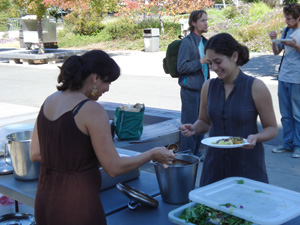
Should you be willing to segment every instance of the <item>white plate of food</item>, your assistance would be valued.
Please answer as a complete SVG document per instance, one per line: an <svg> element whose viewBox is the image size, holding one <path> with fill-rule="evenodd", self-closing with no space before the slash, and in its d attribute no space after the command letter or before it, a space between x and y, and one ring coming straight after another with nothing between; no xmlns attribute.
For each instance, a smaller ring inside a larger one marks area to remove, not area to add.
<svg viewBox="0 0 300 225"><path fill-rule="evenodd" d="M280 43L281 42L291 42L294 40L292 39L272 39L272 42Z"/></svg>
<svg viewBox="0 0 300 225"><path fill-rule="evenodd" d="M216 148L238 148L243 146L249 144L247 140L241 137L233 136L218 136L214 137L211 137L203 139L201 142L205 145Z"/></svg>

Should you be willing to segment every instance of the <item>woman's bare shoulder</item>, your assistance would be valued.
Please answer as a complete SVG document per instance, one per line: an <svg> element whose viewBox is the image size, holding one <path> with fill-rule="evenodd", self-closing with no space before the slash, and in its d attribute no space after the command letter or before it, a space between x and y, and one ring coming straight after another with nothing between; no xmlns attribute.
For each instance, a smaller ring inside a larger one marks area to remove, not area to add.
<svg viewBox="0 0 300 225"><path fill-rule="evenodd" d="M252 87L253 93L261 93L267 91L268 91L268 89L265 83L261 80L256 78L257 79L254 79L253 85Z"/></svg>
<svg viewBox="0 0 300 225"><path fill-rule="evenodd" d="M82 114L84 114L85 118L89 120L102 119L108 120L108 116L106 111L102 105L99 103L91 100L87 102L86 102L82 108Z"/></svg>

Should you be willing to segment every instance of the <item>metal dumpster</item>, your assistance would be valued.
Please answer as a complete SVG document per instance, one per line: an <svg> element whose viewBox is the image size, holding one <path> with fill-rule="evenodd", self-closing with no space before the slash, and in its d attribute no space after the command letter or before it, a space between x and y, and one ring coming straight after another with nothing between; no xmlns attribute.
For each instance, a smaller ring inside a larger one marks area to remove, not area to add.
<svg viewBox="0 0 300 225"><path fill-rule="evenodd" d="M39 43L38 39L37 24L36 15L28 15L21 18L21 25L20 34L22 31L23 38L22 42L23 41L27 49L33 49L38 48L38 43ZM46 16L48 17L42 19L42 27L43 39L45 48L56 48L57 46L57 38L56 25L56 21L55 17L50 16Z"/></svg>

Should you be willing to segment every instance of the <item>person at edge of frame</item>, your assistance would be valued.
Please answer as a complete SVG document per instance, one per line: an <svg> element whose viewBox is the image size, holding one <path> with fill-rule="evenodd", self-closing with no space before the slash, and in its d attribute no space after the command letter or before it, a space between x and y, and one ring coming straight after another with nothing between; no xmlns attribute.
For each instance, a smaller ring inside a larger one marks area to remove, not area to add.
<svg viewBox="0 0 300 225"><path fill-rule="evenodd" d="M272 150L273 153L292 152L292 158L300 158L300 85L300 45L299 47L300 39L300 4L296 3L287 5L283 8L283 12L287 26L282 32L281 39L289 39L292 41L282 41L278 43L274 42L277 38L277 32L271 31L269 35L272 42L272 48L274 55L277 55L284 50L284 54L278 75L278 93L279 107L281 115L281 122L283 129L283 144L277 147Z"/></svg>

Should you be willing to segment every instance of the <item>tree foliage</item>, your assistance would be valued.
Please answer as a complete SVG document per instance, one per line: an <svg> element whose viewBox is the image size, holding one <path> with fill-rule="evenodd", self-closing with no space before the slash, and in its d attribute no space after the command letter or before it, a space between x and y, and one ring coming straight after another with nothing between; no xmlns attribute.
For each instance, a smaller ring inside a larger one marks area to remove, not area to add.
<svg viewBox="0 0 300 225"><path fill-rule="evenodd" d="M147 3L144 3L144 0L135 0L137 1L129 0L124 0L117 15L125 15L129 16L138 15L155 15L155 14L159 16L172 15L172 16L180 14L190 13L196 9L204 9L213 5L215 3L211 0L172 0L174 1L168 0L169 1L163 0L148 0Z"/></svg>
<svg viewBox="0 0 300 225"><path fill-rule="evenodd" d="M87 10L75 11L74 11L66 16L65 17L65 24L71 25L70 27L75 34L86 35L94 35L100 32L104 27L102 23L102 15L97 12L98 11L91 9L92 10L85 9Z"/></svg>
<svg viewBox="0 0 300 225"><path fill-rule="evenodd" d="M43 2L43 0L13 0L19 7L23 9L25 15L26 14L30 14L35 15L40 18L42 18L45 16L47 8Z"/></svg>
<svg viewBox="0 0 300 225"><path fill-rule="evenodd" d="M49 7L54 6L64 9L73 9L71 10L76 11L87 10L92 9L96 11L100 14L103 14L107 12L114 11L117 6L119 2L119 0L43 0L44 4Z"/></svg>
<svg viewBox="0 0 300 225"><path fill-rule="evenodd" d="M45 15L48 8L55 6L64 9L71 9L74 11L78 10L79 11L83 10L86 11L92 9L98 13L98 14L102 15L107 12L114 9L117 6L118 0L12 0L15 2L22 8L25 9L25 14L32 14L37 16L37 29L39 41L39 53L45 53L44 46L42 28L42 19Z"/></svg>

